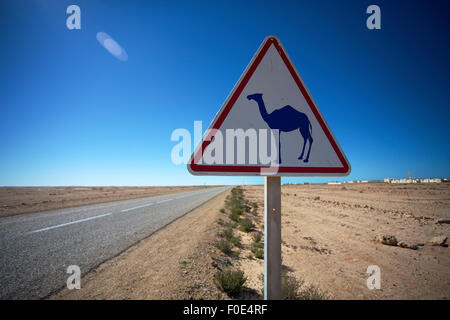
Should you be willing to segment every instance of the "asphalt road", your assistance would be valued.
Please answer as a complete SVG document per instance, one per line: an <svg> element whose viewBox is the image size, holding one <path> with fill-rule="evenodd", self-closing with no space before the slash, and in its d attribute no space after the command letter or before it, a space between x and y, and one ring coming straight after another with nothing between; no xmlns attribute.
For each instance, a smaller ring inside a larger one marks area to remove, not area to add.
<svg viewBox="0 0 450 320"><path fill-rule="evenodd" d="M90 205L0 218L0 299L38 299L46 297L65 286L68 278L67 267L71 265L79 265L82 275L107 260L117 255L140 240L150 235L167 224L224 191L227 187L221 187L143 198Z"/></svg>

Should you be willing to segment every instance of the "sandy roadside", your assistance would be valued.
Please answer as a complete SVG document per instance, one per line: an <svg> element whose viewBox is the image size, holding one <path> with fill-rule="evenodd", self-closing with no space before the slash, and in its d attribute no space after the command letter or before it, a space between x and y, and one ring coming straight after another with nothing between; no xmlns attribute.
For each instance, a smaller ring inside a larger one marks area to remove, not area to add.
<svg viewBox="0 0 450 320"><path fill-rule="evenodd" d="M211 265L211 260L206 249L214 238L216 230L216 221L220 215L219 210L223 205L225 197L230 192L227 191L207 202L145 239L141 241L118 256L102 264L83 277L80 290L71 290L65 289L49 299L222 299L227 298L212 285L212 279L215 269Z"/></svg>
<svg viewBox="0 0 450 320"><path fill-rule="evenodd" d="M0 217L49 210L106 202L131 199L154 196L173 193L189 191L205 188L204 186L171 186L169 187L0 187Z"/></svg>

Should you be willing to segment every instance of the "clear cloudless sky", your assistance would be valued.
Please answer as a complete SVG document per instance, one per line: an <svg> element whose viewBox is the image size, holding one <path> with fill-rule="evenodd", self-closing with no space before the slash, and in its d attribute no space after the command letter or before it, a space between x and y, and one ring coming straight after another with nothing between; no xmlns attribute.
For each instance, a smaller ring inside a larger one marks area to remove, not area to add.
<svg viewBox="0 0 450 320"><path fill-rule="evenodd" d="M185 166L171 163L171 150L176 143L169 139L175 128L193 129L194 120L202 120L205 130L265 37L272 34L279 37L351 163L353 172L346 178L284 178L282 182L376 179L406 177L409 171L416 177L450 177L450 171L450 80L449 32L450 28L450 0L338 1L334 0L288 1L156 1L0 0L0 186L47 185L167 185L263 183L263 177L193 177L187 171ZM97 32L106 32L125 49L129 57L127 61L118 60L101 46L96 38ZM81 30L68 30L66 9L71 3L81 7ZM366 8L375 3L381 8L381 30L368 30Z"/></svg>

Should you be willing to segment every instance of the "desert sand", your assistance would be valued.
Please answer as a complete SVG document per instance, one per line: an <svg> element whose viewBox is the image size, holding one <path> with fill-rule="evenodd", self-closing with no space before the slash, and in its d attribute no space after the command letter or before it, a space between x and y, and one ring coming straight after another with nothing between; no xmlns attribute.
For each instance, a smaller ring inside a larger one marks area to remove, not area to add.
<svg viewBox="0 0 450 320"><path fill-rule="evenodd" d="M282 187L282 249L283 263L296 278L318 287L325 292L330 299L450 299L450 251L448 247L433 246L427 242L435 236L450 236L450 226L442 221L450 219L450 185L444 184L392 185L381 183L363 184L319 185L286 185ZM263 286L257 273L262 273L263 261L242 261L242 267L253 281L253 287L258 290ZM411 244L419 245L417 250L385 245L373 240L378 234L395 236L398 240ZM369 276L366 272L369 265L376 265L380 267L381 275L381 290L369 290L366 283ZM258 228L262 229L263 187L245 187L245 196L248 200L257 202L261 211Z"/></svg>

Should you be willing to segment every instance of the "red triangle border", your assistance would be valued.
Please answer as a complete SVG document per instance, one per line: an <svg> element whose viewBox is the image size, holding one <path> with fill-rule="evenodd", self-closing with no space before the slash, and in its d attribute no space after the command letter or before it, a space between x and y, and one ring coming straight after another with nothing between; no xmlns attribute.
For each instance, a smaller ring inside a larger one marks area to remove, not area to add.
<svg viewBox="0 0 450 320"><path fill-rule="evenodd" d="M339 167L279 167L276 176L291 175L300 174L312 176L315 174L323 176L327 174L334 175L348 175L350 172L350 166L318 110L309 93L300 79L294 67L277 38L273 36L269 36L264 41L261 48L235 90L218 117L211 129L219 129L250 79L271 45L274 45L297 85L307 102L311 110L316 118L343 166ZM214 165L207 165L197 164L201 158L206 147L210 144L213 135L211 132L202 143L202 148L198 149L188 163L191 173L196 174L239 175L261 175L261 169L265 168L269 170L270 166Z"/></svg>

